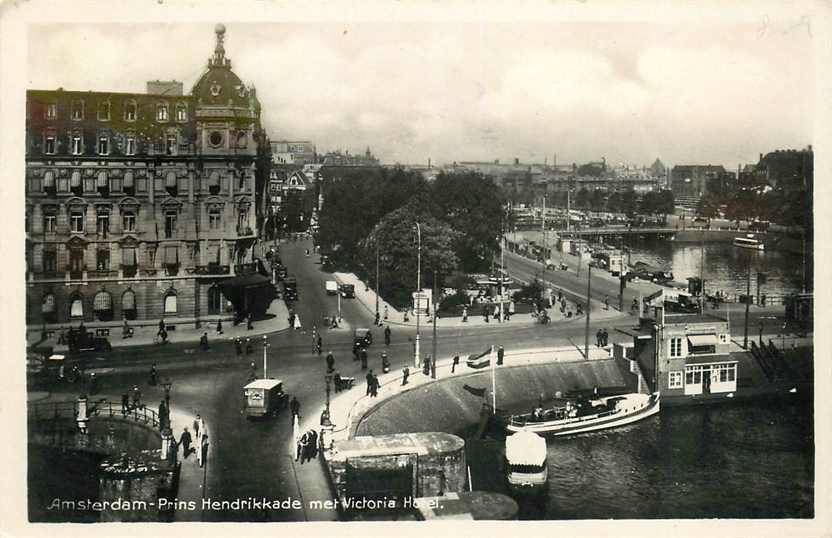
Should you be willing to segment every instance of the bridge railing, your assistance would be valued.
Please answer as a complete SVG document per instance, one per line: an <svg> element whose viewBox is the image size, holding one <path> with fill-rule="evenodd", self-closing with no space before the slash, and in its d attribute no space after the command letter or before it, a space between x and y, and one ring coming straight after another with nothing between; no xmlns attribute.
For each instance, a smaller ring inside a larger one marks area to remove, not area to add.
<svg viewBox="0 0 832 538"><path fill-rule="evenodd" d="M158 413L144 406L131 406L123 410L120 404L115 404L106 399L98 401L89 401L87 409L89 420L98 417L109 417L135 421L156 428L160 425ZM27 416L30 421L43 421L63 419L76 419L78 406L76 401L66 401L64 402L50 402L30 403L27 407Z"/></svg>

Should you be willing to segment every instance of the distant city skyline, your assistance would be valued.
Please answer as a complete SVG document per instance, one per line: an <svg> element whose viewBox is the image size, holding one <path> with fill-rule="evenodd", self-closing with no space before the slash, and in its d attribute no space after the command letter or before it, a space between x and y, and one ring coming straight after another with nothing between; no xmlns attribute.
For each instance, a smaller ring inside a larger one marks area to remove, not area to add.
<svg viewBox="0 0 832 538"><path fill-rule="evenodd" d="M757 162L760 153L812 144L812 45L810 32L791 21L768 21L764 32L758 24L732 24L694 20L683 23L398 23L226 23L226 52L237 75L257 88L267 133L273 140L310 140L321 153L339 150L362 154L368 145L383 163L442 164L464 161L551 163L556 153L559 164L583 163L604 158L612 165L622 162L648 166L658 157L666 164L721 164L731 171L739 164ZM142 92L147 80L172 79L183 81L186 94L204 69L214 43L213 24L34 24L29 35L28 88Z"/></svg>

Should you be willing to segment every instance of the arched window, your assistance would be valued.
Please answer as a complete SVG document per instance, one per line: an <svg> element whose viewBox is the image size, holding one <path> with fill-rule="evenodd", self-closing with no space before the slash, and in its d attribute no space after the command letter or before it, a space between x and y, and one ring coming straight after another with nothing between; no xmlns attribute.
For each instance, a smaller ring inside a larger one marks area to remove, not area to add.
<svg viewBox="0 0 832 538"><path fill-rule="evenodd" d="M169 113L168 104L161 103L157 105L156 115L157 121L164 122L168 121L169 117Z"/></svg>
<svg viewBox="0 0 832 538"><path fill-rule="evenodd" d="M136 298L135 293L130 288L123 293L121 302L123 315L125 319L132 320L136 320Z"/></svg>
<svg viewBox="0 0 832 538"><path fill-rule="evenodd" d="M223 299L220 287L216 283L209 288L208 293L208 314L221 314Z"/></svg>
<svg viewBox="0 0 832 538"><path fill-rule="evenodd" d="M131 100L125 103L124 112L124 119L127 121L135 121L137 118L137 105L135 101Z"/></svg>
<svg viewBox="0 0 832 538"><path fill-rule="evenodd" d="M93 304L93 308L96 318L101 321L110 321L113 317L112 298L110 293L102 290L94 296Z"/></svg>
<svg viewBox="0 0 832 538"><path fill-rule="evenodd" d="M84 314L83 297L79 292L70 297L70 319L84 319Z"/></svg>
<svg viewBox="0 0 832 538"><path fill-rule="evenodd" d="M176 121L182 122L188 120L187 108L184 103L176 103Z"/></svg>
<svg viewBox="0 0 832 538"><path fill-rule="evenodd" d="M167 292L164 298L164 314L168 315L171 314L175 315L177 312L177 296L175 291L171 290Z"/></svg>

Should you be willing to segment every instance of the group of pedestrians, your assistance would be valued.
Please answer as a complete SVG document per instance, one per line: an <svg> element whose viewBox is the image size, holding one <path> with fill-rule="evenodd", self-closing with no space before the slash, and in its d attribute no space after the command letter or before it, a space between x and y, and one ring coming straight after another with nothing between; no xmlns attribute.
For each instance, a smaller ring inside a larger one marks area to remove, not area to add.
<svg viewBox="0 0 832 538"><path fill-rule="evenodd" d="M366 390L366 395L373 397L378 397L378 389L380 385L378 378L374 373L372 369L370 369L366 376L367 385Z"/></svg>
<svg viewBox="0 0 832 538"><path fill-rule="evenodd" d="M310 429L297 439L297 452L295 461L299 461L302 465L306 461L310 461L318 457L319 448L318 439L319 439L318 434L314 429Z"/></svg>
<svg viewBox="0 0 832 538"><path fill-rule="evenodd" d="M604 328L598 330L596 334L596 343L597 347L606 347L608 344L608 331Z"/></svg>
<svg viewBox="0 0 832 538"><path fill-rule="evenodd" d="M178 444L182 446L183 450L183 457L188 458L191 453L196 451L197 455L197 461L200 467L204 467L207 457L209 442L207 429L203 420L199 414L197 414L192 425L196 443L196 448L192 450L191 444L194 440L187 426L185 426L182 433Z"/></svg>

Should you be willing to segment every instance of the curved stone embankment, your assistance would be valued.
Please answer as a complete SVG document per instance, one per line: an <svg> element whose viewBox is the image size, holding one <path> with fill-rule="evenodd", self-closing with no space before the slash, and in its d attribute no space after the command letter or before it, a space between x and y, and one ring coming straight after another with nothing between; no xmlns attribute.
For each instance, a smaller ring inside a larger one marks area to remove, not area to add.
<svg viewBox="0 0 832 538"><path fill-rule="evenodd" d="M371 409L360 421L355 430L355 436L421 432L459 432L479 421L484 398L471 392L481 393L485 388L490 404L491 372L488 368L474 374L454 377L426 384L390 397ZM566 392L578 390L605 389L635 390L637 380L624 364L612 359L572 362L564 362L503 367L496 370L496 393L498 409L513 409L533 405L541 394L552 399L557 391Z"/></svg>

